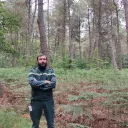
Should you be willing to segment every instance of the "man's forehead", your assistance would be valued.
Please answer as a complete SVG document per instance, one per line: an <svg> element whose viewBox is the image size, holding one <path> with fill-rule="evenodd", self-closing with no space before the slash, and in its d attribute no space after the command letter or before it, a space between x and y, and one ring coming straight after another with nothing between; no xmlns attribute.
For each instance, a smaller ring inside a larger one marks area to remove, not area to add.
<svg viewBox="0 0 128 128"><path fill-rule="evenodd" d="M46 59L46 56L44 55L40 56L37 58L40 59L41 58Z"/></svg>

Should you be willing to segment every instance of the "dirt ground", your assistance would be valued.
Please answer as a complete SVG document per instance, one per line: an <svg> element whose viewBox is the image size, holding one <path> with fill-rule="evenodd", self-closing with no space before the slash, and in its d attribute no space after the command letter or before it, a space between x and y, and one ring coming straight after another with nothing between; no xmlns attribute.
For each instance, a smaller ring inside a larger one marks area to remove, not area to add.
<svg viewBox="0 0 128 128"><path fill-rule="evenodd" d="M87 99L82 98L77 100L69 101L68 99L68 95L79 96L80 92L85 92L83 93L90 92L95 92L100 94L105 92L105 90L101 88L94 88L95 84L97 87L97 83L79 83L79 86L69 90L58 92L60 91L55 91L54 97L55 101L55 122L56 128L82 128L82 126L88 126L88 128L128 128L128 107L124 107L117 110L116 106L115 104L115 108L108 107L101 105L106 99L106 97L99 97ZM27 95L31 93L29 91L23 92L22 91L16 92L11 90L1 83L0 84L0 103L1 107L8 108L14 110L21 114L22 118L28 118L30 119L29 115L28 106L29 102L26 99L30 97ZM82 109L83 113L79 113L79 111L77 116L74 115L73 111L70 110L69 112L65 110L67 109L62 106L67 106L82 107ZM41 125L45 125L46 127L46 121L42 122L41 121ZM24 90L22 89L23 87L22 86L18 86L19 90ZM67 87L72 85L65 85ZM89 113L88 115L84 113ZM86 88L83 87L87 86L86 87ZM58 85L61 86L63 85ZM120 103L115 103L118 104Z"/></svg>

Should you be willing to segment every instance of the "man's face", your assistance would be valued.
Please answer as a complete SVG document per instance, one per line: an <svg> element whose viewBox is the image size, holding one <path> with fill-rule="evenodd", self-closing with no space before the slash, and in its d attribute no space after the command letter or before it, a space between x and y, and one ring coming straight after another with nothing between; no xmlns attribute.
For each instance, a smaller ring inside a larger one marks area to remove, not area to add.
<svg viewBox="0 0 128 128"><path fill-rule="evenodd" d="M39 56L38 59L38 64L42 67L46 67L47 64L47 60L46 56Z"/></svg>

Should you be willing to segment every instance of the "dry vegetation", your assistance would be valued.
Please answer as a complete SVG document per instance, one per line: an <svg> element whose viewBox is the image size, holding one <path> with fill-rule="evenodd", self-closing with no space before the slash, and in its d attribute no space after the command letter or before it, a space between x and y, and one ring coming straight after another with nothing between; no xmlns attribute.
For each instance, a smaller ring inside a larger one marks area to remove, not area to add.
<svg viewBox="0 0 128 128"><path fill-rule="evenodd" d="M61 83L59 80L56 90L54 91L55 105L55 122L56 128L127 128L128 126L128 88L124 88L120 89L119 87L113 89L110 85L106 85L106 83L98 81L96 82L86 82L82 81L78 83L71 82L67 83ZM21 117L30 119L29 115L28 106L30 95L30 88L26 88L26 86L24 85L17 85L20 83L15 80L7 79L6 82L0 84L0 86L2 90L0 101L1 107L4 107L4 109L9 110L15 111L21 115ZM7 82L18 84L15 86L10 86L5 84L5 83L9 83ZM46 128L46 123L45 121L41 121L41 126L45 126Z"/></svg>

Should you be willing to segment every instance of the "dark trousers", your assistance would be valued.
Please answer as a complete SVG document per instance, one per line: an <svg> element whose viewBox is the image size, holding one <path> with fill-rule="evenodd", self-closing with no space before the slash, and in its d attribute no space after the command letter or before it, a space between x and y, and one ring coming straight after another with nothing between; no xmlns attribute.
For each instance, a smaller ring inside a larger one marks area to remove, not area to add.
<svg viewBox="0 0 128 128"><path fill-rule="evenodd" d="M54 102L53 100L50 100L46 101L32 101L31 104L32 110L31 108L30 113L31 119L33 123L32 128L39 128L40 119L42 114L43 109L44 110L44 114L46 119L48 128L54 128Z"/></svg>

